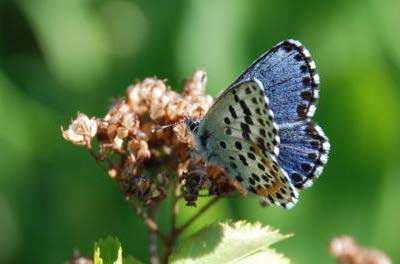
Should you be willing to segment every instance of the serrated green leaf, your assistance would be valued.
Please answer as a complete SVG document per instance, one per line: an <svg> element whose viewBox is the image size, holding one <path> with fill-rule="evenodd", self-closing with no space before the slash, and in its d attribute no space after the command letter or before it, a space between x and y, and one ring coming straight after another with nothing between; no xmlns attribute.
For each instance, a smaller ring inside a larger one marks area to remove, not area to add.
<svg viewBox="0 0 400 264"><path fill-rule="evenodd" d="M275 230L267 226L263 226L259 223L250 224L243 221L232 223L219 223L208 226L178 244L170 258L171 264L194 263L256 263L255 259L263 259L261 263L270 263L283 264L290 263L283 256L268 248L271 245L290 236L281 234L278 230ZM267 259L275 260L270 262L266 261ZM253 259L253 261L247 262L249 259Z"/></svg>
<svg viewBox="0 0 400 264"><path fill-rule="evenodd" d="M279 253L278 253L273 249L264 249L260 251L246 257L234 263L241 264L252 264L259 263L278 264L290 264L291 262L290 260L283 255Z"/></svg>
<svg viewBox="0 0 400 264"><path fill-rule="evenodd" d="M97 242L95 243L94 250L94 264L122 264L122 251L121 244L117 238L109 237L108 236L105 240L101 239Z"/></svg>
<svg viewBox="0 0 400 264"><path fill-rule="evenodd" d="M122 255L122 249L120 241L116 238L108 237L104 240L100 239L99 241L95 243L94 250L94 264L142 264L142 262L135 258L130 256L123 258Z"/></svg>
<svg viewBox="0 0 400 264"><path fill-rule="evenodd" d="M94 255L93 260L94 258L94 264L103 264L103 260L100 257L100 248L96 247L98 248L95 248Z"/></svg>

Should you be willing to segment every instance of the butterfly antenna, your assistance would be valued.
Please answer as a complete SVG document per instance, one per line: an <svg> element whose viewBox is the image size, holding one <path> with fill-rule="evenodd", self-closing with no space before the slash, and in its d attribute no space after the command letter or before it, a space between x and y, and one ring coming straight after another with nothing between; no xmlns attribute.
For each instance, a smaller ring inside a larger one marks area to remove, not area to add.
<svg viewBox="0 0 400 264"><path fill-rule="evenodd" d="M161 130L168 128L175 127L175 126L183 123L187 121L187 117L184 118L184 119L171 124L163 125L156 127L151 130L152 133L155 133Z"/></svg>

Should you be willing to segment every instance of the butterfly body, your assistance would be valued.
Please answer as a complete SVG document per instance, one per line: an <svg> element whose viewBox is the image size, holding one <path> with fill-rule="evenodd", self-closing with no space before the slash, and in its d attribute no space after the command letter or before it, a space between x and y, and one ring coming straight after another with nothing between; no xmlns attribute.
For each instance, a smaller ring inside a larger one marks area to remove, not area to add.
<svg viewBox="0 0 400 264"><path fill-rule="evenodd" d="M280 43L253 63L234 83L221 94L203 119L195 121L187 120L188 129L192 132L195 143L194 151L199 154L211 163L223 167L229 175L242 184L247 190L263 198L268 204L276 204L286 208L291 208L297 203L299 190L309 187L322 172L323 167L326 163L330 146L327 138L321 128L311 120L315 110L318 97L319 76L316 72L316 66L309 53L298 41L290 40Z"/></svg>

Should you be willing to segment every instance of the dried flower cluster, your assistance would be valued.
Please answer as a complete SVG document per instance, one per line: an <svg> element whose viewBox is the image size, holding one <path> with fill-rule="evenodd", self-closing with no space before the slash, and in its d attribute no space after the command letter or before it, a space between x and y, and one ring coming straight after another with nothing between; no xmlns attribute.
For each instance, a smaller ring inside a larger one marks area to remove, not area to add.
<svg viewBox="0 0 400 264"><path fill-rule="evenodd" d="M64 138L77 145L82 145L89 149L98 162L104 165L109 175L120 184L124 194L127 198L136 197L146 205L165 198L171 177L179 183L183 183L185 192L184 193L188 204L194 204L201 188L207 188L210 194L226 193L236 189L237 185L226 178L224 172L216 167L208 166L202 160L190 158L190 150L192 146L192 139L189 132L184 124L177 125L171 129L165 129L155 132L151 130L161 125L175 123L186 118L199 119L203 117L213 103L213 97L204 94L206 82L206 72L198 70L185 82L182 95L171 90L164 81L154 78L149 78L128 87L126 95L115 102L104 118L90 118L80 112L68 129L62 131ZM95 150L91 145L99 145ZM97 144L92 143L96 139Z"/></svg>
<svg viewBox="0 0 400 264"><path fill-rule="evenodd" d="M378 250L369 248L364 248L359 246L354 239L348 236L344 236L335 238L330 241L329 248L330 253L337 258L338 263L343 264L392 264L391 260L382 252Z"/></svg>

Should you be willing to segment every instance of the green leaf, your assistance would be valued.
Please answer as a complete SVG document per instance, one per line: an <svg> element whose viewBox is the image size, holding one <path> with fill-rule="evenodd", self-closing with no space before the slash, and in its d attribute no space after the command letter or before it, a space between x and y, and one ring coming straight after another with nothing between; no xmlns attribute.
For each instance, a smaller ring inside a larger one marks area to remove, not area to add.
<svg viewBox="0 0 400 264"><path fill-rule="evenodd" d="M251 255L249 255L244 258L237 261L235 261L235 263L246 264L263 263L274 264L291 264L290 260L281 254L276 252L274 249L264 249Z"/></svg>
<svg viewBox="0 0 400 264"><path fill-rule="evenodd" d="M170 258L170 263L174 264L189 263L265 263L288 264L290 261L270 248L269 246L290 236L281 234L278 230L275 230L267 226L263 226L259 223L250 224L243 221L232 223L219 223L208 226L178 244Z"/></svg>
<svg viewBox="0 0 400 264"><path fill-rule="evenodd" d="M94 264L141 264L142 262L131 256L124 258L122 256L122 249L120 241L116 238L111 237L107 237L105 240L101 239L95 243L94 250Z"/></svg>
<svg viewBox="0 0 400 264"><path fill-rule="evenodd" d="M101 239L97 242L95 243L94 256L94 264L122 264L122 250L121 245L118 239L116 238L111 237L107 237L105 240Z"/></svg>

